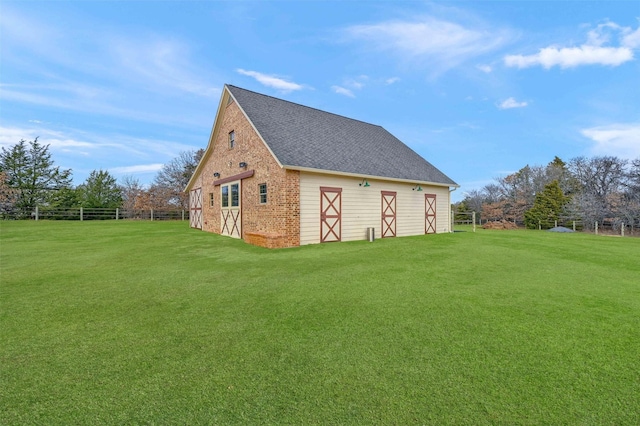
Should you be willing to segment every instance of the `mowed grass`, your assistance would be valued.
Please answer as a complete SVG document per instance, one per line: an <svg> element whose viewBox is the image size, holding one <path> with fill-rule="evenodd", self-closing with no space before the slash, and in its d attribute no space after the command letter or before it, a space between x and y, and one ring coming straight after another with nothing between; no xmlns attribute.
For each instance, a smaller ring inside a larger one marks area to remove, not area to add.
<svg viewBox="0 0 640 426"><path fill-rule="evenodd" d="M0 424L523 424L640 425L640 239L527 231L482 231L312 246L274 251L250 246L241 241L189 229L187 222L23 222L0 222Z"/></svg>

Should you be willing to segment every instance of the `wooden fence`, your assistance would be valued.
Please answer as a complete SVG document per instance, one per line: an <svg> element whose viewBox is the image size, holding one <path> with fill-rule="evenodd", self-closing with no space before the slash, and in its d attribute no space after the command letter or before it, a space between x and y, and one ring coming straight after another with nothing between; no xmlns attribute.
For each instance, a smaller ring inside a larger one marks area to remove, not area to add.
<svg viewBox="0 0 640 426"><path fill-rule="evenodd" d="M598 234L629 236L635 236L640 235L640 218L626 223L620 219L607 219L599 221L586 221L579 219L561 218L555 222L553 226L562 226L573 230ZM453 225L473 225L474 229L476 225L481 226L487 222L487 219L482 219L480 215L475 212L456 212L452 211ZM520 227L524 227L524 221L513 221L516 226ZM543 229L540 225L539 229Z"/></svg>
<svg viewBox="0 0 640 426"><path fill-rule="evenodd" d="M37 206L34 210L18 210L14 209L0 213L0 218L7 220L76 220L80 221L89 220L119 220L123 219L134 220L189 220L189 211L181 209L125 209L115 208L111 209L99 208L84 208L83 207L58 209Z"/></svg>

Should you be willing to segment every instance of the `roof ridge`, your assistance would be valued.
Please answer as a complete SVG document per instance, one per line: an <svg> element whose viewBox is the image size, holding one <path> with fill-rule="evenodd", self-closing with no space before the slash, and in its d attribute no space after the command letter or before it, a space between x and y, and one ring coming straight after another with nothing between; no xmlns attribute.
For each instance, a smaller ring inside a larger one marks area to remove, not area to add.
<svg viewBox="0 0 640 426"><path fill-rule="evenodd" d="M258 92L230 84L225 84L226 86L231 87L242 90L258 95L270 98L308 109L314 110L320 112L349 120L354 121L373 126L382 128L382 129L386 130L382 125L376 124L362 120L357 119L345 116L345 115L335 113L318 108L312 107L295 102Z"/></svg>

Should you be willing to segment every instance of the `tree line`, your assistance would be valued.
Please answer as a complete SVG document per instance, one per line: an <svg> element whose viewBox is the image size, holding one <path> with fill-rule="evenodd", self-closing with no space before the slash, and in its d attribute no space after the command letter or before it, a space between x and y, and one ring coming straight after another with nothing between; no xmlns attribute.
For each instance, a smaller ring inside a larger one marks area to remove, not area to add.
<svg viewBox="0 0 640 426"><path fill-rule="evenodd" d="M0 215L31 214L37 206L52 209L83 208L121 208L130 210L169 209L188 209L188 196L183 191L205 150L184 151L161 168L150 185L146 186L133 176L125 176L119 182L107 170L93 170L82 184L74 186L72 182L72 170L56 166L48 145L42 145L36 137L33 141L20 140L17 144L0 150Z"/></svg>
<svg viewBox="0 0 640 426"><path fill-rule="evenodd" d="M529 228L535 229L539 227L545 229L553 227L557 221L563 223L578 221L586 228L592 229L597 221L601 224L607 222L616 227L624 224L640 228L640 158L631 161L613 156L577 157L565 162L557 156L545 166L526 166L507 176L499 178L480 189L467 192L464 200L454 205L456 212L475 211L481 214L483 221L506 221L522 223Z"/></svg>
<svg viewBox="0 0 640 426"><path fill-rule="evenodd" d="M589 157L575 157L567 163L557 157L545 166L526 166L507 176L499 178L480 189L467 192L464 199L453 206L458 215L470 211L480 213L483 221L507 221L519 223L531 228L550 228L557 222L579 221L588 229L596 223L608 222L616 226L623 223L640 228L640 158L630 161L612 156ZM24 140L0 151L0 214L32 213L36 206L54 209L77 208L122 208L128 210L141 210L188 209L188 195L183 191L204 153L203 149L182 152L161 168L150 185L144 185L134 176L125 176L118 182L107 170L93 170L82 184L74 187L72 183L72 171L55 165L48 145L43 145L36 139L28 142Z"/></svg>

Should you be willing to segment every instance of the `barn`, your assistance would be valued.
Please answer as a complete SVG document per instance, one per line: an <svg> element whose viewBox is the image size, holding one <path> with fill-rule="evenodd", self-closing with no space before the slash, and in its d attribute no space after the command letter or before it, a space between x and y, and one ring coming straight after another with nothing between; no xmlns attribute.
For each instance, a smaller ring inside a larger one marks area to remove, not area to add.
<svg viewBox="0 0 640 426"><path fill-rule="evenodd" d="M456 183L382 127L225 84L223 89L207 148L185 190L190 194L190 227L245 240L251 244L271 248L291 247L309 244L366 239L371 227L377 238L451 232L450 193L458 187Z"/></svg>

